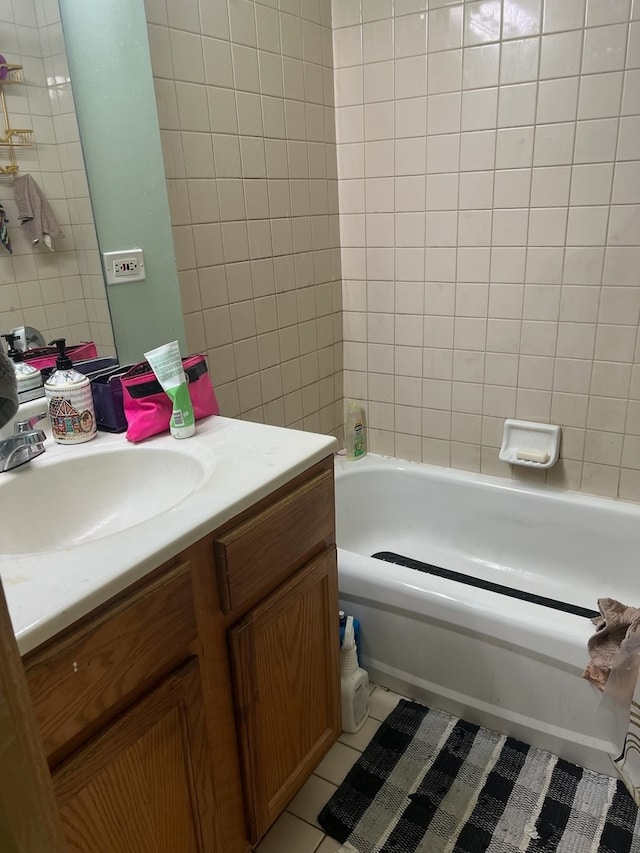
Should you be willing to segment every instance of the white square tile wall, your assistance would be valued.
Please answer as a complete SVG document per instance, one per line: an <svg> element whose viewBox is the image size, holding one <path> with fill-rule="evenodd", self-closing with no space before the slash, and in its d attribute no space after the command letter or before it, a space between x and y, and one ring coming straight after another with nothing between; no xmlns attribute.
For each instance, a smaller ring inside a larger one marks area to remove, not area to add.
<svg viewBox="0 0 640 853"><path fill-rule="evenodd" d="M471 2L412 0L372 0L334 0L332 23L344 319L344 394L367 404L372 450L444 465L511 476L511 469L497 460L504 418L513 417L558 423L564 428L560 463L545 475L549 484L640 501L640 341L640 4L626 0L475 0ZM516 471L512 475L545 478L544 472Z"/></svg>
<svg viewBox="0 0 640 853"><path fill-rule="evenodd" d="M340 265L332 35L330 0L189 0L146 0L147 21L186 331L190 351L206 351L222 414L339 435L342 419L342 297ZM385 56L391 44L392 22L384 18L371 29L367 44L368 57ZM346 74L341 84L360 105L363 99L357 83Z"/></svg>

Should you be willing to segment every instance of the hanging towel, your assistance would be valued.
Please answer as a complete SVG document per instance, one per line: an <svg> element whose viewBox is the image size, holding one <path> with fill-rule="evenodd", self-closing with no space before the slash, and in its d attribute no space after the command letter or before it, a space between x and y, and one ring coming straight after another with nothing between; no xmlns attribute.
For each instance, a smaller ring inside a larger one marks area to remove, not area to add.
<svg viewBox="0 0 640 853"><path fill-rule="evenodd" d="M640 669L640 632L628 634L623 641L613 663L596 716L602 733L609 743L607 748L611 761L634 800L636 805L640 806L640 683L638 676Z"/></svg>
<svg viewBox="0 0 640 853"><path fill-rule="evenodd" d="M18 410L19 404L17 391L15 369L13 364L2 348L0 348L0 428L11 420Z"/></svg>
<svg viewBox="0 0 640 853"><path fill-rule="evenodd" d="M637 632L640 627L640 609L625 605L616 600L609 598L602 598L597 600L601 615L592 619L597 631L588 639L587 647L591 659L582 676L595 684L600 690L604 689L612 667L624 640Z"/></svg>
<svg viewBox="0 0 640 853"><path fill-rule="evenodd" d="M4 206L0 202L0 243L5 246L5 247L11 255L13 251L7 227L8 219Z"/></svg>
<svg viewBox="0 0 640 853"><path fill-rule="evenodd" d="M587 646L591 660L582 675L603 692L596 714L599 727L606 740L606 749L613 764L637 805L640 806L640 679L640 609L623 604L615 599L603 598L598 600L600 615L591 620L597 629L588 641Z"/></svg>
<svg viewBox="0 0 640 853"><path fill-rule="evenodd" d="M18 218L34 246L44 243L50 250L54 251L53 238L64 237L49 203L36 182L29 174L16 177L14 184L15 199L18 209Z"/></svg>

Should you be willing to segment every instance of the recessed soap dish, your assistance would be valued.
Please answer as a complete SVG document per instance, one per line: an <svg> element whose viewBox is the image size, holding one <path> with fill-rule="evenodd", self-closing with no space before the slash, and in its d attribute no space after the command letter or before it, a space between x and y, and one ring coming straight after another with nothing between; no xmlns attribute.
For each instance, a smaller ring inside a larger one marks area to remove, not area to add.
<svg viewBox="0 0 640 853"><path fill-rule="evenodd" d="M511 419L506 419L504 426L503 439L499 454L499 459L514 465L536 468L550 468L557 462L559 455L560 437L561 431L559 426Z"/></svg>

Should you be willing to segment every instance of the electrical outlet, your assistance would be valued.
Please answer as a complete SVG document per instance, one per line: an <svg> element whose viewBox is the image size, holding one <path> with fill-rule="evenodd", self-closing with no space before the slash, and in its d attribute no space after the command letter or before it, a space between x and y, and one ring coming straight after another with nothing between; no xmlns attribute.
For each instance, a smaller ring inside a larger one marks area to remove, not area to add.
<svg viewBox="0 0 640 853"><path fill-rule="evenodd" d="M107 284L113 284L136 281L140 281L145 279L143 252L139 247L134 249L112 252L102 253Z"/></svg>
<svg viewBox="0 0 640 853"><path fill-rule="evenodd" d="M113 261L113 271L115 277L125 277L129 278L137 274L139 270L138 260L134 257Z"/></svg>

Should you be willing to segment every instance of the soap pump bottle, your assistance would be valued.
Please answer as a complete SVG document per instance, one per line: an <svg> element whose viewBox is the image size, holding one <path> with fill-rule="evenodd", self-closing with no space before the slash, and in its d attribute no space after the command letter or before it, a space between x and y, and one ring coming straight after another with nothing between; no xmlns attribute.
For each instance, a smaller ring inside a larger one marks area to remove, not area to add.
<svg viewBox="0 0 640 853"><path fill-rule="evenodd" d="M17 385L18 399L20 404L45 396L41 371L24 361L24 353L20 350L15 348L14 344L18 336L12 333L3 336L7 342L8 346L7 354L14 364Z"/></svg>
<svg viewBox="0 0 640 853"><path fill-rule="evenodd" d="M66 342L64 338L49 342L58 348L58 356L56 362L56 369L47 380L44 385L54 440L62 444L77 444L92 440L96 435L96 421L90 380L75 369L65 350Z"/></svg>
<svg viewBox="0 0 640 853"><path fill-rule="evenodd" d="M352 401L348 405L346 425L346 458L351 461L357 460L365 456L367 451L365 419L363 410L359 403Z"/></svg>
<svg viewBox="0 0 640 853"><path fill-rule="evenodd" d="M348 616L346 622L344 639L340 654L342 725L344 732L357 732L362 726L368 717L369 695L369 681L367 672L358 665L357 654L354 631L353 616Z"/></svg>

